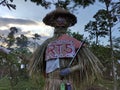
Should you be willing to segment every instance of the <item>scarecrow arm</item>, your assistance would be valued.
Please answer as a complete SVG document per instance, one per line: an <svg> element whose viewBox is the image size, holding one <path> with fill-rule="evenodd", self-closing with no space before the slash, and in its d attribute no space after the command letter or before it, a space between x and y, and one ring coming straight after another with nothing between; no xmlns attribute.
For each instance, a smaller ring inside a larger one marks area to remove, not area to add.
<svg viewBox="0 0 120 90"><path fill-rule="evenodd" d="M9 54L10 52L11 51L5 48L0 46L0 52L2 52L6 54Z"/></svg>
<svg viewBox="0 0 120 90"><path fill-rule="evenodd" d="M60 75L63 76L65 76L77 70L80 70L81 66L80 68L80 65L76 65L70 68L66 68L60 71Z"/></svg>
<svg viewBox="0 0 120 90"><path fill-rule="evenodd" d="M70 68L66 68L62 70L61 69L60 74L61 76L65 76L69 74L70 74Z"/></svg>
<svg viewBox="0 0 120 90"><path fill-rule="evenodd" d="M80 65L76 65L70 68L70 67L74 60L76 56L84 44L86 39L81 43L81 44L78 49L76 53L71 61L68 66L68 68L66 68L60 71L60 75L63 76L67 75L72 72L77 70L80 69Z"/></svg>

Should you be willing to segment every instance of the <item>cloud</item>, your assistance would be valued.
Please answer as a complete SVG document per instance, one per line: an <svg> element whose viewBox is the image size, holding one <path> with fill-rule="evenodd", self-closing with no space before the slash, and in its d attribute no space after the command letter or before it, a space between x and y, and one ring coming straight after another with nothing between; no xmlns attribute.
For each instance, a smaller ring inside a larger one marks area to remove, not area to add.
<svg viewBox="0 0 120 90"><path fill-rule="evenodd" d="M31 20L23 19L10 18L0 17L0 30L7 30L8 28L8 30L12 27L20 28L21 30L25 32L26 31L31 31L33 33L37 33L48 36L51 36L53 32L52 30L53 28L49 26L47 26L42 22L35 21Z"/></svg>
<svg viewBox="0 0 120 90"><path fill-rule="evenodd" d="M22 19L8 18L1 18L0 16L0 26L9 26L9 24L13 24L26 25L37 25L38 23L34 21L30 20Z"/></svg>
<svg viewBox="0 0 120 90"><path fill-rule="evenodd" d="M17 28L19 32L15 34L16 37L21 36L19 35L23 34L28 37L33 37L33 34L37 33L37 34L41 35L41 42L42 42L53 35L53 28L44 24L45 23L31 20L24 19L10 18L0 17L0 34L1 36L5 36L5 37L9 34L11 26L12 27L16 27Z"/></svg>

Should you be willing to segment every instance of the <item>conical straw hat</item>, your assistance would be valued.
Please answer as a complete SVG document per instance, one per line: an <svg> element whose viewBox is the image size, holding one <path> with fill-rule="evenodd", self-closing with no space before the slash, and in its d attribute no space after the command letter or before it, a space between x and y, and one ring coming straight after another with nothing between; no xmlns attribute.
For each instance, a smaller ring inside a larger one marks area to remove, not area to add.
<svg viewBox="0 0 120 90"><path fill-rule="evenodd" d="M57 9L49 13L43 18L43 22L47 25L55 27L53 26L55 26L53 22L53 21L59 17L59 16L64 17L65 17L65 20L66 18L68 25L69 23L69 27L74 25L77 21L76 16L74 15L62 8L58 7Z"/></svg>

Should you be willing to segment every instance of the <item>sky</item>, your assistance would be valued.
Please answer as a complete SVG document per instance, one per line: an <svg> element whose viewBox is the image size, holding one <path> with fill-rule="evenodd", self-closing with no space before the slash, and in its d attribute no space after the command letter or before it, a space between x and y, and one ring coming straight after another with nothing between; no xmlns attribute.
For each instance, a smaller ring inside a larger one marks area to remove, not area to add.
<svg viewBox="0 0 120 90"><path fill-rule="evenodd" d="M46 14L56 9L53 7L50 9L46 9L40 6L40 5L38 6L34 3L30 2L29 0L26 2L23 1L25 0L14 0L14 4L16 4L16 10L9 10L8 8L1 5L0 6L0 35L4 35L3 34L7 35L9 32L10 27L18 27L16 28L20 29L19 34L16 34L19 36L20 34L24 34L30 37L32 35L36 33L40 34L42 36L41 41L42 42L46 39L53 36L54 27L46 26L42 21ZM95 4L90 6L84 9L82 7L75 12L74 14L77 18L77 24L69 28L73 31L71 32L78 32L86 37L88 36L88 33L85 33L84 30L84 26L91 20L93 20L93 15L100 9L104 8L105 7L101 4L97 3ZM119 36L120 34L120 32L116 33L116 31L113 31L113 35L115 36ZM118 25L120 25L119 23ZM114 29L116 29L115 27Z"/></svg>

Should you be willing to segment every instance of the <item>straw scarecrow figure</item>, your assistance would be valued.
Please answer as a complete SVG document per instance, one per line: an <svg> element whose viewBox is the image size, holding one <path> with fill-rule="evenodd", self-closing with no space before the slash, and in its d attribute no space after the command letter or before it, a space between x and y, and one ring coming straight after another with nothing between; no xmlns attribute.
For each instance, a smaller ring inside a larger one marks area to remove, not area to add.
<svg viewBox="0 0 120 90"><path fill-rule="evenodd" d="M43 42L43 44L39 46L37 50L34 53L31 59L29 67L30 73L30 75L34 74L37 72L38 72L45 77L45 85L44 90L80 90L81 86L87 82L91 83L90 82L91 80L102 73L101 70L102 65L95 55L88 49L86 45L74 38L66 34L67 28L74 25L77 21L76 16L74 15L62 8L57 8L57 9L49 13L44 17L43 22L47 25L54 27L54 33L53 37L50 38Z"/></svg>

